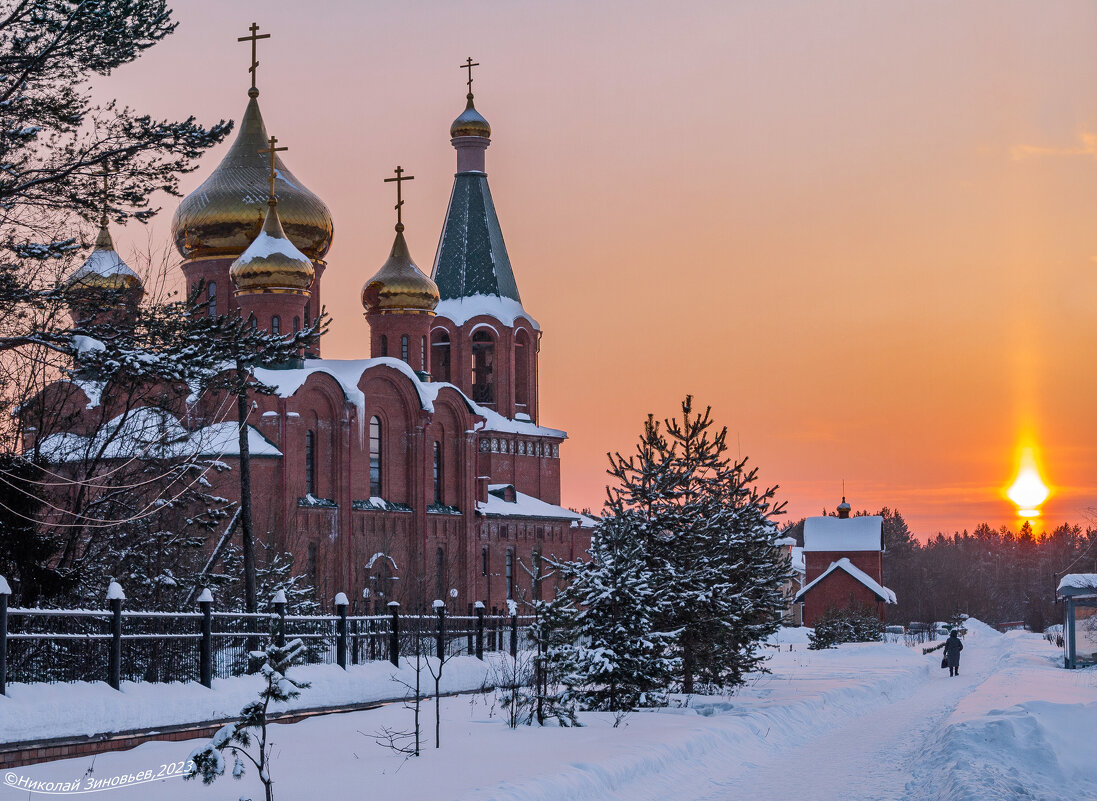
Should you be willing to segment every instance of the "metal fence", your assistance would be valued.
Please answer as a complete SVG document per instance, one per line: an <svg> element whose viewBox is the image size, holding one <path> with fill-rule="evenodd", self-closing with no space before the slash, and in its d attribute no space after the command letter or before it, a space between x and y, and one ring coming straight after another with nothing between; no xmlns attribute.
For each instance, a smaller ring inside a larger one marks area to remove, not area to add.
<svg viewBox="0 0 1097 801"><path fill-rule="evenodd" d="M250 652L264 648L267 643L298 639L305 643L305 663L347 665L386 660L398 666L401 657L470 654L482 659L485 652L508 651L513 655L529 646L531 617L490 613L478 603L473 615L447 615L444 606L429 614L401 614L399 604L389 604L389 614L351 616L347 604L337 604L335 615L286 615L285 603L275 602L272 613L214 612L212 600L199 600L199 612L153 612L124 610L122 599L109 600L109 609L45 609L7 608L7 595L0 593L0 695L5 694L6 683L105 681L117 690L121 682L198 682L211 687L213 679L245 674L257 668Z"/></svg>

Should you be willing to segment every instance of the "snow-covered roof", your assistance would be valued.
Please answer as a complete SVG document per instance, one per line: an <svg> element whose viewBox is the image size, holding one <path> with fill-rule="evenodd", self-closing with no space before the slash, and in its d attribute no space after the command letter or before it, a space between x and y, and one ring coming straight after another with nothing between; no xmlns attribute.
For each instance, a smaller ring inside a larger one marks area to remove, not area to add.
<svg viewBox="0 0 1097 801"><path fill-rule="evenodd" d="M819 576L800 590L794 598L794 602L800 602L807 593L832 573L837 570L842 570L873 592L878 599L890 604L898 603L894 592L878 583L866 573L856 566L847 558L843 558L833 563Z"/></svg>
<svg viewBox="0 0 1097 801"><path fill-rule="evenodd" d="M303 368L281 369L255 368L253 372L257 380L274 388L279 396L284 398L294 395L305 383L310 376L316 373L326 373L338 382L347 400L358 408L360 419L364 414L365 398L358 385L363 374L370 369L383 366L394 369L404 374L413 384L419 395L421 406L425 411L433 412L433 394L424 391L424 385L405 361L390 357L380 357L369 359L346 360L328 359L308 359Z"/></svg>
<svg viewBox="0 0 1097 801"><path fill-rule="evenodd" d="M436 316L447 318L459 327L477 316L488 316L509 327L513 327L517 319L525 318L535 330L540 330L539 323L524 308L520 302L511 298L492 295L476 294L471 296L446 299L439 302L435 309Z"/></svg>
<svg viewBox="0 0 1097 801"><path fill-rule="evenodd" d="M53 462L81 461L90 458L114 459L139 457L161 459L187 458L202 456L218 458L224 456L239 456L237 424L232 422L217 423L188 432L170 412L150 407L140 407L110 421L91 437L68 432L57 433L43 438L37 446L44 459ZM281 457L281 452L255 428L248 425L248 442L250 455L257 457Z"/></svg>
<svg viewBox="0 0 1097 801"><path fill-rule="evenodd" d="M882 547L882 516L859 516L847 518L828 516L806 518L804 526L804 550L808 552L827 551L880 551Z"/></svg>
<svg viewBox="0 0 1097 801"><path fill-rule="evenodd" d="M1062 597L1075 596L1092 596L1097 595L1097 573L1079 573L1064 575L1057 586L1057 595Z"/></svg>
<svg viewBox="0 0 1097 801"><path fill-rule="evenodd" d="M482 430L536 436L546 436L550 437L567 438L567 434L565 431L537 425L531 422L508 418L492 410L476 404L472 403L475 413L485 418L485 423Z"/></svg>
<svg viewBox="0 0 1097 801"><path fill-rule="evenodd" d="M791 568L798 573L802 574L806 572L806 568L804 556L804 548L795 546L791 548Z"/></svg>
<svg viewBox="0 0 1097 801"><path fill-rule="evenodd" d="M123 261L118 253L112 249L102 249L96 248L88 257L81 267L76 270L69 279L73 283L78 282L82 279L91 276L106 276L125 275L140 280L139 276Z"/></svg>
<svg viewBox="0 0 1097 801"><path fill-rule="evenodd" d="M595 522L591 518L560 506L548 503L535 497L514 490L513 485L507 484L493 484L488 487L488 501L477 503L477 511L483 516L517 517L563 519L571 520L574 525L588 525L593 526ZM515 500L510 502L504 499L504 494L508 494L508 490L513 491Z"/></svg>

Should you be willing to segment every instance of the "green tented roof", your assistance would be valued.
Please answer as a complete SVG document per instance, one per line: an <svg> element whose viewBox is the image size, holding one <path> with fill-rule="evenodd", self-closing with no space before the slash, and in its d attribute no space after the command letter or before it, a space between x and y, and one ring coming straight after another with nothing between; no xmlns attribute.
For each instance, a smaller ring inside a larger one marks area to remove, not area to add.
<svg viewBox="0 0 1097 801"><path fill-rule="evenodd" d="M432 275L443 300L483 295L493 295L521 302L485 173L477 172L463 172L456 175Z"/></svg>

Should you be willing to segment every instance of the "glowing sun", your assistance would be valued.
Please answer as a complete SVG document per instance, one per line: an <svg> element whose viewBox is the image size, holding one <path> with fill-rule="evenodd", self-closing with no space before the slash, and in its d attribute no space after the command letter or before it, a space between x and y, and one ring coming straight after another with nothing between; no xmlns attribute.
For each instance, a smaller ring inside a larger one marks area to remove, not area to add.
<svg viewBox="0 0 1097 801"><path fill-rule="evenodd" d="M1018 516L1030 518L1038 517L1041 513L1039 508L1049 497L1050 491L1041 478L1037 464L1034 448L1028 447L1021 451L1017 476L1007 491L1007 496L1018 508Z"/></svg>

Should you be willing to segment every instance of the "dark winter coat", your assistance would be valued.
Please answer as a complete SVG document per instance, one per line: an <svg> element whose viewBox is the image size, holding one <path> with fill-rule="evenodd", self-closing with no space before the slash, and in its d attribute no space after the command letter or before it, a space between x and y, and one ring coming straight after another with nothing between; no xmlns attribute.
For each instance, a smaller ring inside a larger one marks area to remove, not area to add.
<svg viewBox="0 0 1097 801"><path fill-rule="evenodd" d="M944 654L950 668L957 668L959 665L960 653L964 647L957 634L954 631L947 640L944 646Z"/></svg>

